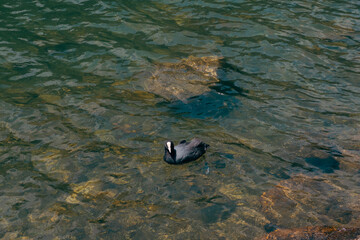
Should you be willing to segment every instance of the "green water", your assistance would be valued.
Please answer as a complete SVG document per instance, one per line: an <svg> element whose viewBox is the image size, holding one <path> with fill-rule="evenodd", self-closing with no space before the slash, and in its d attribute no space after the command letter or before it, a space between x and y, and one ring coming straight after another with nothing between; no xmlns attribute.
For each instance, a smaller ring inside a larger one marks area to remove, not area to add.
<svg viewBox="0 0 360 240"><path fill-rule="evenodd" d="M236 1L226 0L180 1L174 0L152 1L132 1L42 0L18 1L2 0L0 7L0 239L251 239L265 235L264 225L271 223L286 228L309 226L360 226L360 65L360 1ZM169 101L162 96L148 91L143 86L159 63L176 63L190 56L222 56L225 62L218 70L218 82L208 87L207 91L186 101ZM205 156L197 161L181 166L168 165L162 160L164 141L170 139L176 142L198 136L211 146ZM282 188L287 197L275 197L274 190Z"/></svg>

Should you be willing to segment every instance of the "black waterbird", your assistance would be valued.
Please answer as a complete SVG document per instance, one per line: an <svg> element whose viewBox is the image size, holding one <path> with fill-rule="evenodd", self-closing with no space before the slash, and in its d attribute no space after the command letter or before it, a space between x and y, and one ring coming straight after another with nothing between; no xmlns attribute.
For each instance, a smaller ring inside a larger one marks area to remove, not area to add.
<svg viewBox="0 0 360 240"><path fill-rule="evenodd" d="M191 142L186 142L186 140L182 140L177 146L174 146L174 143L171 141L167 141L165 144L165 151L163 159L168 163L171 164L181 164L196 160L204 154L209 146L209 145L203 142L199 139L195 138L190 141Z"/></svg>

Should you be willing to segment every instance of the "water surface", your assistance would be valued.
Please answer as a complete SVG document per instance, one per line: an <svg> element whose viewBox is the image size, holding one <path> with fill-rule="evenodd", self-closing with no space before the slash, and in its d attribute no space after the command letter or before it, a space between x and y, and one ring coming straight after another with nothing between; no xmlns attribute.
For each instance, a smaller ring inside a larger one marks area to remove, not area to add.
<svg viewBox="0 0 360 240"><path fill-rule="evenodd" d="M251 239L265 234L264 225L271 223L286 228L309 226L359 226L360 212L360 122L360 5L358 1L234 1L228 0L178 1L174 0L152 1L104 1L70 0L46 1L41 0L15 1L3 0L0 6L0 237L4 239L163 239ZM186 102L172 102L145 90L144 83L158 63L176 63L190 56L220 56L226 61L219 70L219 80L209 91ZM180 166L171 166L162 161L163 144L168 138L177 141L198 136L211 146L206 156L195 162ZM277 189L284 189L284 198L275 198Z"/></svg>

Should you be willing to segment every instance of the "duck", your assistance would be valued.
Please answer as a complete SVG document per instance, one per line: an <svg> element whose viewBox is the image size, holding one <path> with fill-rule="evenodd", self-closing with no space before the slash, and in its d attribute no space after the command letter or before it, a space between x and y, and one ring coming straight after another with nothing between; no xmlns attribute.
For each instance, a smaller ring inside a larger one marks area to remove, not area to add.
<svg viewBox="0 0 360 240"><path fill-rule="evenodd" d="M166 141L164 148L165 150L163 160L164 158L164 161L170 164L182 164L197 160L199 158L204 154L209 147L209 145L205 143L201 140L197 138L195 138L188 142L186 140L182 140L178 145L174 146L174 143L171 141Z"/></svg>

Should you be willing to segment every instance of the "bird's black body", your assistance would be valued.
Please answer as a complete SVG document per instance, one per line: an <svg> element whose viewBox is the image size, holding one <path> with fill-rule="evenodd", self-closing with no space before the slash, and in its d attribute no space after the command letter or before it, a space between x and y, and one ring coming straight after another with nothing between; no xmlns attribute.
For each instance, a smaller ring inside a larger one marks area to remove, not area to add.
<svg viewBox="0 0 360 240"><path fill-rule="evenodd" d="M179 145L175 146L174 146L173 142L169 141L165 143L165 147L164 160L165 161L170 164L181 164L196 160L204 154L209 146L209 145L203 142L199 139L195 138L189 142L187 142L184 140L179 143Z"/></svg>

